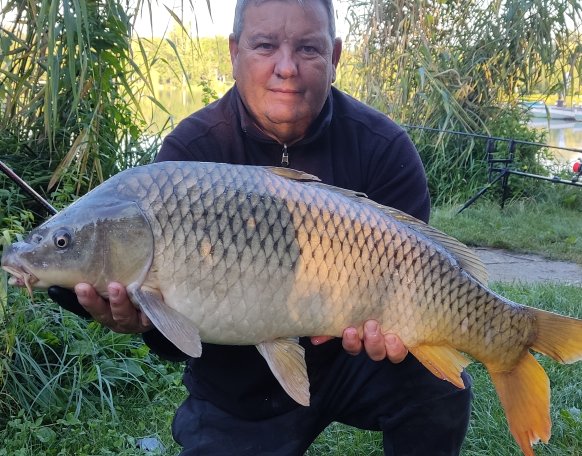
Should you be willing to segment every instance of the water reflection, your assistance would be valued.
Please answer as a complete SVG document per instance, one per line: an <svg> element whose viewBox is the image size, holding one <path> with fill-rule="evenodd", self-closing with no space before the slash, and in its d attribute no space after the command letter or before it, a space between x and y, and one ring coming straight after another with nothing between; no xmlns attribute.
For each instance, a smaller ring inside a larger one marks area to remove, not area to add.
<svg viewBox="0 0 582 456"><path fill-rule="evenodd" d="M571 149L578 149L578 151L555 149L550 149L559 162L573 163L577 158L582 157L582 122L559 120L552 120L548 121L547 119L536 118L530 120L529 125L533 127L547 132L546 143L551 146L560 147Z"/></svg>
<svg viewBox="0 0 582 456"><path fill-rule="evenodd" d="M207 103L213 101L213 96L204 93L203 88L199 85L193 85L189 88L185 87L166 87L157 91L156 96L157 104L147 97L140 100L140 107L148 119L150 125L148 129L150 132L155 133L162 131L163 136L168 133L184 118L203 107ZM215 96L220 97L229 89L232 84L215 82L212 88ZM209 99L204 100L205 96Z"/></svg>

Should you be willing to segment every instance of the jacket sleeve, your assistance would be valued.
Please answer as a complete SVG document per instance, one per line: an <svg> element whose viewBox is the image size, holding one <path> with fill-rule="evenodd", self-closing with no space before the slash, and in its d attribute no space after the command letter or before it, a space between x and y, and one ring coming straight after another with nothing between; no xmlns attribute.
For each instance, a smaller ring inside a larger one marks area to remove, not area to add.
<svg viewBox="0 0 582 456"><path fill-rule="evenodd" d="M49 297L63 308L85 319L92 319L91 315L80 304L74 291L58 286L50 286L47 291Z"/></svg>
<svg viewBox="0 0 582 456"><path fill-rule="evenodd" d="M153 353L166 360L178 362L187 360L190 357L184 353L167 339L155 328L142 334L143 341L150 349Z"/></svg>
<svg viewBox="0 0 582 456"><path fill-rule="evenodd" d="M168 135L164 140L156 157L154 162L173 161L191 161L202 160L203 156L196 156L193 149L185 147L177 136L179 136L174 132Z"/></svg>

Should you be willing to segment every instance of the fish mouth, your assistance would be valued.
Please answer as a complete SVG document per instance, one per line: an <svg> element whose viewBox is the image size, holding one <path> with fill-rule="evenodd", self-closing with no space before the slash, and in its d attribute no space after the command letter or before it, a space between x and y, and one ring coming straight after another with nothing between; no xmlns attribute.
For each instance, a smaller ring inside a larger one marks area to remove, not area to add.
<svg viewBox="0 0 582 456"><path fill-rule="evenodd" d="M26 287L29 294L32 298L33 293L32 290L32 286L40 280L33 274L26 271L24 268L20 267L4 265L1 268L8 272L11 276L8 281L9 285L20 287Z"/></svg>

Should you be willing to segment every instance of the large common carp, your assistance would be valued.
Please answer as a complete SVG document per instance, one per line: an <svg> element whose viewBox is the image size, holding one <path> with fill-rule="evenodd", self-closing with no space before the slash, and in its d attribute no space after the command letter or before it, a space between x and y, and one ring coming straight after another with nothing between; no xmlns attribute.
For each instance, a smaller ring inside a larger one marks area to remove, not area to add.
<svg viewBox="0 0 582 456"><path fill-rule="evenodd" d="M437 376L463 388L460 372L470 362L461 352L468 353L487 367L504 407L512 433L526 455L533 455L531 442L550 439L549 382L543 369L530 352L531 348L562 362L573 362L582 358L582 321L513 303L486 288L486 268L464 245L400 211L374 203L361 194L321 184L314 176L287 169L190 162L165 162L131 169L116 175L31 232L27 238L8 247L2 256L2 267L13 275L10 283L30 288L57 285L71 287L80 282L92 283L103 296L110 281L125 283L132 302L141 308L159 330L181 350L194 357L201 356L201 341L222 344L256 345L284 389L300 404L309 405L309 383L302 349L296 336L330 335L339 337L347 326L361 327L366 319L377 319L384 331L397 333L413 355Z"/></svg>

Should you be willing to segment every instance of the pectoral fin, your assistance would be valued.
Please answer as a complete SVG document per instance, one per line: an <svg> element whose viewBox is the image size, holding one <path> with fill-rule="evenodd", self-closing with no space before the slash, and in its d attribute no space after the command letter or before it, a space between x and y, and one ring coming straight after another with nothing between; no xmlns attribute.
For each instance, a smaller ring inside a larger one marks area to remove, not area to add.
<svg viewBox="0 0 582 456"><path fill-rule="evenodd" d="M438 346L420 345L409 350L420 362L436 376L452 383L459 388L464 388L465 386L460 374L462 371L471 361L458 351L451 347L443 346Z"/></svg>
<svg viewBox="0 0 582 456"><path fill-rule="evenodd" d="M134 284L127 287L127 291L132 302L137 305L147 316L158 330L179 349L183 352L192 357L200 357L202 352L201 340L197 329L189 320L165 303L162 296L158 293L150 290L145 290Z"/></svg>
<svg viewBox="0 0 582 456"><path fill-rule="evenodd" d="M298 403L305 406L309 406L310 397L309 386L309 382L304 355L304 348L298 343L298 339L294 338L287 339L277 339L273 341L264 342L256 346L258 350L267 362L271 370L285 391Z"/></svg>

